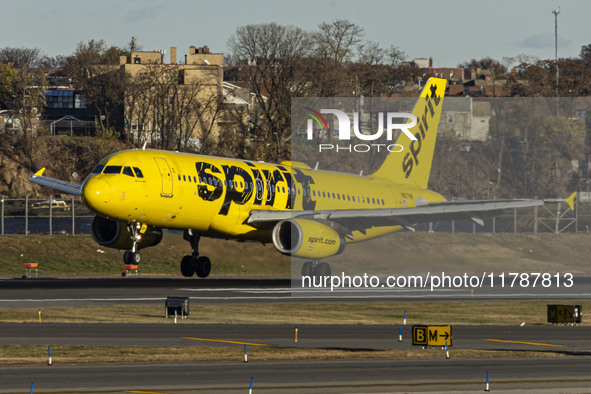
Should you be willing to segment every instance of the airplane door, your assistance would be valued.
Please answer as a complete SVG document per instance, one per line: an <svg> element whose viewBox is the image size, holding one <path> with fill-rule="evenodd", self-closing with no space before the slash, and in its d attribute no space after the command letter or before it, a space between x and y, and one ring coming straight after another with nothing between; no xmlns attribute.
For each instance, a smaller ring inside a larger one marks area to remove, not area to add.
<svg viewBox="0 0 591 394"><path fill-rule="evenodd" d="M173 179L171 170L169 165L165 158L158 157L154 157L155 160L159 169L162 181L162 187L161 196L166 197L173 197Z"/></svg>

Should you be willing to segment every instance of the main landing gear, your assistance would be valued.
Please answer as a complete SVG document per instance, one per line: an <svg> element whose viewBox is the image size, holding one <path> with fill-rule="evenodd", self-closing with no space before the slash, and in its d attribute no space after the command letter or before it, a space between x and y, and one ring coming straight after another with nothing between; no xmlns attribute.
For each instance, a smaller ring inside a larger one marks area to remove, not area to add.
<svg viewBox="0 0 591 394"><path fill-rule="evenodd" d="M302 267L302 277L307 276L311 278L315 276L322 277L331 276L332 271L329 263L323 262L321 263L317 261L310 261L304 263Z"/></svg>
<svg viewBox="0 0 591 394"><path fill-rule="evenodd" d="M190 229L184 231L183 237L186 241L190 242L193 252L191 255L184 256L181 261L181 266L180 266L182 275L186 277L191 277L195 274L201 278L205 278L210 274L211 268L211 263L209 258L204 256L199 256L198 249L198 244L201 236L194 234Z"/></svg>

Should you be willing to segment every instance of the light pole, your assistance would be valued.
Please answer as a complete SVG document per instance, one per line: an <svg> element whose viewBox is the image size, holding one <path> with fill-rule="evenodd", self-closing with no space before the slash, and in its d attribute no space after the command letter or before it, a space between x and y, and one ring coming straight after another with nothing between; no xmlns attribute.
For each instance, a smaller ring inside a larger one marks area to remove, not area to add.
<svg viewBox="0 0 591 394"><path fill-rule="evenodd" d="M552 11L555 17L555 55L556 77L556 95L558 98L559 92L558 93L559 86L559 77L558 56L558 26L557 22L558 18L558 14L560 13L560 8L557 9Z"/></svg>

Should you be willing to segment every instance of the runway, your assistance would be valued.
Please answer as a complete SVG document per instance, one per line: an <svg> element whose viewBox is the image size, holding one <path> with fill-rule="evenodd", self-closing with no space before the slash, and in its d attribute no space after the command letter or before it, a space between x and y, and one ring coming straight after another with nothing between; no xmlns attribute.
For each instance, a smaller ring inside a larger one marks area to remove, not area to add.
<svg viewBox="0 0 591 394"><path fill-rule="evenodd" d="M286 324L196 324L185 321L175 324L170 320L161 324L126 324L10 323L0 323L0 344L15 345L81 345L104 346L181 346L185 347L206 346L229 346L241 349L244 344L285 348L341 349L351 351L365 350L370 351L389 349L411 349L411 326L402 326L403 341L398 343L399 325L298 325L298 343L294 339L295 326ZM591 356L591 326L555 326L547 325L523 326L471 326L453 325L453 349L545 351L563 355L580 356Z"/></svg>
<svg viewBox="0 0 591 394"><path fill-rule="evenodd" d="M246 392L252 376L254 392L318 393L460 392L484 390L486 371L491 375L491 390L507 390L517 392L586 392L591 385L591 326L453 326L453 345L450 350L451 359L445 359L445 351L428 349L424 352L440 352L441 358L389 360L370 358L355 358L359 352L375 352L391 349L403 351L421 349L410 345L411 326L402 326L403 341L398 343L398 325L299 325L298 343L294 342L294 326L285 324L195 324L193 320L180 321L175 326L171 319L160 324L116 324L0 323L0 345L35 345L52 346L58 354L59 346L115 346L184 347L190 352L205 346L223 346L236 349L236 361L111 364L62 364L56 354L53 365L3 366L0 370L0 393L27 393L33 381L36 393L146 393L167 394L205 392L227 393ZM342 302L343 298L329 294L304 294L292 291L289 279L223 279L203 280L127 278L123 279L70 279L0 280L0 307L20 307L139 304L161 304L167 296L187 296L204 304L265 303L297 302L301 303ZM425 290L402 289L368 294L352 292L346 296L346 302L406 302L431 300L498 299L502 293L489 289L476 294L466 290L442 289L435 295ZM247 364L242 361L243 344L250 346L269 346L287 354L297 348L335 349L351 353L353 358L341 360L262 361L251 355ZM552 352L552 357L520 359L510 358L488 359L455 357L456 349L499 351ZM591 290L591 278L586 277L577 279L581 291ZM564 294L565 298L587 298L583 295ZM509 300L522 298L508 295ZM532 295L524 298L545 298ZM561 298L554 293L549 298Z"/></svg>
<svg viewBox="0 0 591 394"><path fill-rule="evenodd" d="M384 301L407 302L420 301L465 300L570 299L591 299L591 276L576 276L572 287L554 287L546 288L542 286L525 288L517 287L486 286L475 288L439 288L431 291L428 286L424 288L392 288L366 289L360 288L331 290L327 289L302 289L301 285L288 279L168 279L136 278L106 279L8 279L0 280L0 307L74 306L79 305L106 305L160 303L170 296L185 297L203 304L299 302L297 303L320 302L359 302Z"/></svg>
<svg viewBox="0 0 591 394"><path fill-rule="evenodd" d="M25 368L3 367L0 376L3 386L0 393L24 393L34 381L37 393L148 393L169 394L206 392L225 393L247 392L251 378L253 378L253 392L280 393L375 393L463 391L468 392L485 391L486 371L490 372L490 391L510 390L517 393L582 392L591 386L590 368L591 364L588 360L573 357L562 359L495 359L491 360L453 359L440 361L434 360L368 360L320 361L316 360L271 362L215 362L154 364L150 363L99 365L36 366Z"/></svg>

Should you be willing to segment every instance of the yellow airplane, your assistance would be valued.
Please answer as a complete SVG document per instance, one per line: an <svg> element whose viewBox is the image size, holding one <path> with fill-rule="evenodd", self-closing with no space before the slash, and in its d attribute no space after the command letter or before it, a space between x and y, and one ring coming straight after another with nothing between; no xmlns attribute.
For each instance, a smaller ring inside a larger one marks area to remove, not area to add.
<svg viewBox="0 0 591 394"><path fill-rule="evenodd" d="M181 271L184 276L208 277L212 264L207 257L198 254L200 236L272 243L280 253L308 260L302 267L302 275L331 275L330 264L318 260L342 253L348 243L371 239L406 228L414 232L413 225L435 221L469 219L483 226L483 215L495 215L506 209L542 205L542 201L530 200L446 201L444 197L427 188L446 83L444 79L431 78L426 84L413 111L418 123L409 130L415 139L402 132L396 141L403 151L390 153L377 171L366 176L312 169L304 163L285 161L275 164L158 150L139 149L117 152L103 159L81 185L42 176L44 168L32 176L29 181L68 193L81 196L86 205L96 213L91 226L93 239L102 246L127 250L124 255L124 264L139 264L141 259L140 249L158 244L162 237L162 229L182 229L193 251L181 260Z"/></svg>

